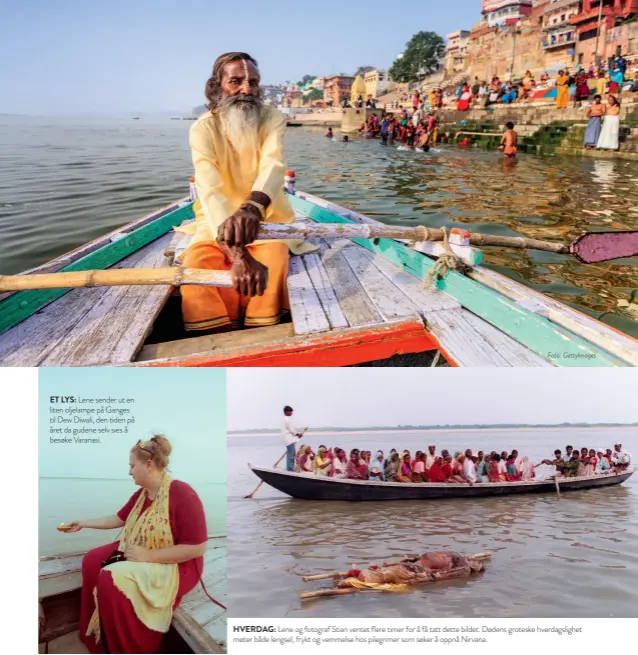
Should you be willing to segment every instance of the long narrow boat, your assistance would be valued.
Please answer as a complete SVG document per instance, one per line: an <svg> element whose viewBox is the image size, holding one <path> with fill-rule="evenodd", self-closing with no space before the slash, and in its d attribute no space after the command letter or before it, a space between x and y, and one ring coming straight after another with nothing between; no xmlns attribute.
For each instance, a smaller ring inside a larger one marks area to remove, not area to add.
<svg viewBox="0 0 638 655"><path fill-rule="evenodd" d="M271 468L263 468L250 465L252 472L268 485L294 498L308 500L370 501L391 500L424 500L442 498L469 498L537 493L556 493L557 483L561 492L582 490L605 487L622 484L633 474L633 470L613 475L597 475L568 478L559 478L540 481L468 484L437 483L404 483L349 480L321 477L310 474L289 472Z"/></svg>
<svg viewBox="0 0 638 655"><path fill-rule="evenodd" d="M81 584L81 563L84 553L42 557L39 562L39 644L44 645L46 652L87 652L79 640L77 632L79 627ZM208 599L199 584L183 598L179 608L175 611L171 628L164 640L162 653L226 653L226 611ZM207 551L204 557L204 570L202 579L209 594L221 603L226 605L226 538L209 538Z"/></svg>
<svg viewBox="0 0 638 655"><path fill-rule="evenodd" d="M182 330L180 291L166 286L103 287L11 292L0 295L0 363L5 366L281 366L431 365L443 358L451 366L638 366L638 341L559 302L480 265L480 252L467 249L471 270L465 275L452 271L433 288L422 281L435 264L433 244L411 244L391 239L345 239L317 242L319 250L290 259L288 282L292 319L279 325L197 337ZM177 265L189 239L172 231L174 227L193 220L192 202L187 197L25 273L37 273L117 268L155 268ZM288 195L299 222L380 224L372 219L310 194L298 192Z"/></svg>

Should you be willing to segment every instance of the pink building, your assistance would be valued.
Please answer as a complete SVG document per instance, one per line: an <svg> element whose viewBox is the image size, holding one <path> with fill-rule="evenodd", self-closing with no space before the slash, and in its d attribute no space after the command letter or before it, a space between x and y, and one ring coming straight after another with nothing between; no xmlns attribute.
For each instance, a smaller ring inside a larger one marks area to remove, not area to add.
<svg viewBox="0 0 638 655"><path fill-rule="evenodd" d="M483 0L482 8L483 20L491 27L514 23L524 17L531 16L532 10L533 0Z"/></svg>

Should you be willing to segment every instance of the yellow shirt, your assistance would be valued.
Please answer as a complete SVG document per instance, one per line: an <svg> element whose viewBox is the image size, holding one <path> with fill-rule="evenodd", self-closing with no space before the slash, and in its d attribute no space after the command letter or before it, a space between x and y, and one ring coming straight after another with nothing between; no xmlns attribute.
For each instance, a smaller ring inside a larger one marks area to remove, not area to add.
<svg viewBox="0 0 638 655"><path fill-rule="evenodd" d="M221 117L215 112L207 112L194 123L190 131L190 142L199 202L193 207L196 211L196 227L192 243L207 240L216 240L219 226L246 201L252 191L264 192L272 201L266 212L266 222L277 223L289 223L294 221L294 213L283 191L285 170L284 141L286 122L284 114L269 106L265 106L261 109L258 141L254 149L238 154L226 137ZM316 249L312 245L297 241L286 241L292 251L297 254ZM192 228L179 228L184 232L193 232Z"/></svg>

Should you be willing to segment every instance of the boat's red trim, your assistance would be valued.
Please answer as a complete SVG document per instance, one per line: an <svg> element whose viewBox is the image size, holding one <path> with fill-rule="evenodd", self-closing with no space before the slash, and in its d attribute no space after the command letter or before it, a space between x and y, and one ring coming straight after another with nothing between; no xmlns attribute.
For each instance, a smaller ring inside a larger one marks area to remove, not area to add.
<svg viewBox="0 0 638 655"><path fill-rule="evenodd" d="M339 367L386 359L398 354L418 353L437 349L438 345L434 341L431 334L426 331L422 322L416 320L384 325L376 325L364 330L338 331L316 334L300 340L292 340L289 344L280 342L249 347L244 350L148 361L134 363L135 366L152 367L167 367L171 366L190 367Z"/></svg>

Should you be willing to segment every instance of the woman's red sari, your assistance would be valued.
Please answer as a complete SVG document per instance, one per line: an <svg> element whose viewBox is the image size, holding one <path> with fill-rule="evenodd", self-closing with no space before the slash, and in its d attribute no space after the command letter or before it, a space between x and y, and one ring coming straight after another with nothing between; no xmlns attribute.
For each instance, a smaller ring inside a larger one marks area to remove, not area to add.
<svg viewBox="0 0 638 655"><path fill-rule="evenodd" d="M119 545L119 541L90 550L85 556L82 563L82 595L80 621L80 637L91 653L154 653L158 651L164 634L148 628L137 617L131 603L115 586L110 571L101 571L101 562L107 559ZM174 479L170 485L169 498L170 525L175 545L198 545L207 541L207 531L203 506L196 492L186 483ZM178 565L179 585L174 607L178 606L183 596L195 587L203 570L203 556ZM101 630L100 642L96 643L93 636L86 637L87 628L95 607L93 591L97 585ZM125 521L142 491L140 488L117 514L120 519ZM147 499L143 511L149 508L152 502Z"/></svg>
<svg viewBox="0 0 638 655"><path fill-rule="evenodd" d="M446 482L447 478L440 463L436 460L432 465L428 471L428 478L429 482Z"/></svg>

